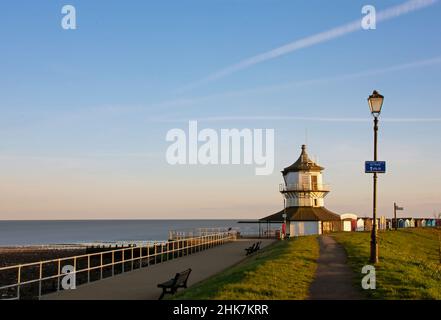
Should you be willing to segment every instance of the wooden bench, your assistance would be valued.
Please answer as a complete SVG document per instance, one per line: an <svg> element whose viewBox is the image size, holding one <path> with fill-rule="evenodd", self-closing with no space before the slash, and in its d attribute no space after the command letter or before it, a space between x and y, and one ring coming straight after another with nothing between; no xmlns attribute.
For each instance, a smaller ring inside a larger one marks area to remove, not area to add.
<svg viewBox="0 0 441 320"><path fill-rule="evenodd" d="M179 273L176 273L175 277L163 283L161 283L157 285L158 287L163 289L163 291L159 299L160 301L164 296L166 294L174 294L177 292L178 288L187 288L187 280L192 270L191 268Z"/></svg>
<svg viewBox="0 0 441 320"><path fill-rule="evenodd" d="M253 245L247 248L245 248L246 254L247 255L249 255L259 250L260 249L261 241L254 243Z"/></svg>
<svg viewBox="0 0 441 320"><path fill-rule="evenodd" d="M260 246L262 242L260 241L259 241L256 246L254 251L256 251L260 250Z"/></svg>
<svg viewBox="0 0 441 320"><path fill-rule="evenodd" d="M256 243L253 243L253 245L247 248L245 248L246 254L247 255L252 254L250 253L254 252L254 249L256 245Z"/></svg>

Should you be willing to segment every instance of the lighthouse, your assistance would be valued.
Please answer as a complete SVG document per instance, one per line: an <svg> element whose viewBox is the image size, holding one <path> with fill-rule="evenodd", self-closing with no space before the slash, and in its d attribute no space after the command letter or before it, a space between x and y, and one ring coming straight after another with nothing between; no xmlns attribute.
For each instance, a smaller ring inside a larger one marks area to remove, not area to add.
<svg viewBox="0 0 441 320"><path fill-rule="evenodd" d="M286 231L287 235L294 236L318 234L341 230L341 219L339 215L325 208L324 199L330 191L329 186L323 182L323 172L324 168L309 158L307 151L306 145L302 145L299 158L291 165L285 168L281 171L283 178L283 183L279 185L279 191L283 196L285 205L284 209L276 213L261 219L262 222L271 222L286 223Z"/></svg>

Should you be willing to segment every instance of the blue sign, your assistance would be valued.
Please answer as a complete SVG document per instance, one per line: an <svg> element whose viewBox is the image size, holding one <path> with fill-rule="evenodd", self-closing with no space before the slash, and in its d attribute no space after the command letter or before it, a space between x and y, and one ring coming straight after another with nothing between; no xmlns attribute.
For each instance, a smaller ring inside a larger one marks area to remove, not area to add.
<svg viewBox="0 0 441 320"><path fill-rule="evenodd" d="M385 173L386 171L386 162L384 161L365 161L365 173Z"/></svg>

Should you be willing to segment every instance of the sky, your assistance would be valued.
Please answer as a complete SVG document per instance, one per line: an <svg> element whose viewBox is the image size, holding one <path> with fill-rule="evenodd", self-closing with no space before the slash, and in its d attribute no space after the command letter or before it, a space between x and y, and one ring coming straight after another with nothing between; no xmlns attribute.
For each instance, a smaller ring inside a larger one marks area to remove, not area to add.
<svg viewBox="0 0 441 320"><path fill-rule="evenodd" d="M439 139L441 135L441 35L441 1L432 0L348 1L231 0L145 1L30 1L18 0L0 3L0 219L175 219L260 218L281 209L284 203L277 187L283 181L280 171L298 158L302 144L307 143L309 154L325 167L324 178L332 190L325 200L326 207L338 213L349 212L368 217L372 211L372 175L364 173L364 160L372 160L373 141L372 118L366 100L375 88L385 96L379 131L379 160L387 161L387 173L379 176L379 214L391 217L394 201L404 207L403 216L431 216L441 211L441 180ZM199 129L275 129L275 169L271 175L255 175L254 165L170 165L166 160L167 132L176 127L188 132L188 120L197 120ZM76 8L77 30L66 30L61 27L61 8L68 3ZM363 5L374 5L378 18L375 30L360 29Z"/></svg>

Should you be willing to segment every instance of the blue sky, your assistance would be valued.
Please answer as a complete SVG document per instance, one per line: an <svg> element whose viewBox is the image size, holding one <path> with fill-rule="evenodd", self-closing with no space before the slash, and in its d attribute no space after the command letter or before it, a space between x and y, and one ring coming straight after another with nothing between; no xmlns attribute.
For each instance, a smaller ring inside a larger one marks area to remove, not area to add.
<svg viewBox="0 0 441 320"><path fill-rule="evenodd" d="M370 215L371 205L371 177L363 173L363 161L372 158L372 131L366 98L375 88L386 96L380 123L380 158L388 162L388 173L380 177L380 213L390 216L392 203L396 201L406 207L405 214L419 216L441 211L439 149L441 130L440 89L441 79L440 2L377 24L377 30L360 30L259 63L212 81L199 82L215 73L254 56L361 18L361 6L373 4L379 12L407 1L361 1L203 0L193 1L16 1L0 4L0 35L2 42L0 53L0 219L149 218L258 218L279 209L282 203L278 188L281 177L279 171L297 159L301 144L307 142L310 151L325 168L325 179L333 186L325 204L334 211ZM175 127L186 129L187 121L195 119L201 128L274 128L276 133L276 165L274 174L263 177L255 176L253 166L169 166L165 160L167 130ZM70 3L76 7L78 30L64 30L60 27L61 7Z"/></svg>

